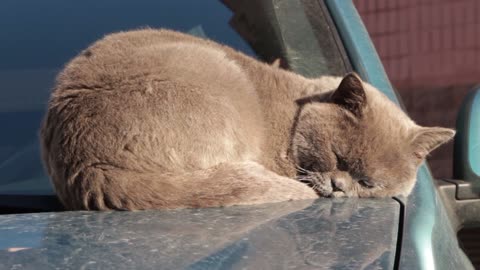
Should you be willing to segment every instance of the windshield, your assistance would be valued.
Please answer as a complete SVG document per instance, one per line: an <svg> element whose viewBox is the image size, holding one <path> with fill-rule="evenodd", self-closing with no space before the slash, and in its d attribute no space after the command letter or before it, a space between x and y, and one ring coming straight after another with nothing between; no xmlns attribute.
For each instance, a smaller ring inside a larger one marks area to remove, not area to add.
<svg viewBox="0 0 480 270"><path fill-rule="evenodd" d="M40 157L38 139L38 131L55 77L64 64L91 43L108 33L124 30L146 27L158 28L163 27L214 39L251 55L254 53L245 41L229 26L228 22L232 16L232 12L218 1L144 1L140 2L112 0L106 1L87 1L75 2L58 0L36 1L20 0L18 1L5 1L0 3L0 67L0 125L2 129L0 136L0 194L49 194L53 192L43 169Z"/></svg>
<svg viewBox="0 0 480 270"><path fill-rule="evenodd" d="M56 75L68 61L94 41L109 33L147 27L172 29L215 40L266 62L282 59L282 67L289 68L306 76L317 76L321 74L343 74L347 68L329 27L316 1L285 1L278 3L274 1L252 1L240 4L236 1L196 0L158 1L145 1L137 2L124 0L86 1L76 2L57 0L36 1L32 0L1 1L0 4L0 95L0 125L2 129L0 136L0 195L54 195L53 190L43 168L40 156L38 132Z"/></svg>

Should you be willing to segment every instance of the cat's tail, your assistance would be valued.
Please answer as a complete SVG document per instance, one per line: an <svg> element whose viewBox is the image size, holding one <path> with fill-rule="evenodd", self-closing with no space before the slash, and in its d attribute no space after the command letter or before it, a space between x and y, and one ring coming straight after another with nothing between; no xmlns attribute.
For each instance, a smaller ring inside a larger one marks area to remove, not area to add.
<svg viewBox="0 0 480 270"><path fill-rule="evenodd" d="M106 210L110 209L125 210L185 208L208 207L255 204L305 199L314 199L318 197L316 193L306 185L295 180L277 175L254 162L242 162L238 163L225 163L206 170L180 173L163 173L138 171L106 165L97 165L88 167L84 169L69 181L70 185L55 185L60 199L68 210Z"/></svg>

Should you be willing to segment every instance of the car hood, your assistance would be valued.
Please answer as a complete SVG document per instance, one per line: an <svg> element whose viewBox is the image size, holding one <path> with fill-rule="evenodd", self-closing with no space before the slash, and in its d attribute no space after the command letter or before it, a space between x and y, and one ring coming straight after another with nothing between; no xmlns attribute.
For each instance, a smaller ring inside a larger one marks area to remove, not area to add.
<svg viewBox="0 0 480 270"><path fill-rule="evenodd" d="M393 268L399 222L400 204L392 199L320 199L313 201L300 201L249 206L220 208L124 212L68 212L8 215L0 216L0 264L9 269L16 265L24 269L225 269L359 269Z"/></svg>

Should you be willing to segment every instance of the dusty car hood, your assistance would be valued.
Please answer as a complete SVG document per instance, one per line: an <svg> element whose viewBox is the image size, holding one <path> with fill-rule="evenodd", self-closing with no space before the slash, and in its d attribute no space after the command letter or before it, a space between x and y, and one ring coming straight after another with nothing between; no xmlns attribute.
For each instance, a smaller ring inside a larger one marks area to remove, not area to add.
<svg viewBox="0 0 480 270"><path fill-rule="evenodd" d="M242 207L156 211L118 212L69 212L11 215L0 216L0 265L8 269L18 267L25 269L187 269L324 269L393 268L397 238L400 206L394 199L319 199L315 201L301 201Z"/></svg>

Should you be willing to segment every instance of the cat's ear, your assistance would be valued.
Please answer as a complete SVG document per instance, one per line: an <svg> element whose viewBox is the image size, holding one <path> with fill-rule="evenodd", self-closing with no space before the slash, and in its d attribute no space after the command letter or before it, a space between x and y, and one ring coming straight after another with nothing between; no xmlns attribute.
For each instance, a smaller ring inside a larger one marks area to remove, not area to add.
<svg viewBox="0 0 480 270"><path fill-rule="evenodd" d="M363 110L367 102L366 94L364 88L362 81L359 76L355 73L349 73L344 77L339 86L333 93L331 97L332 101L336 104L348 110L358 117L362 117Z"/></svg>
<svg viewBox="0 0 480 270"><path fill-rule="evenodd" d="M439 146L447 142L455 136L455 130L447 128L435 127L421 127L420 129L416 130L413 138L412 145L414 151L414 155L419 159L423 159L433 150Z"/></svg>

